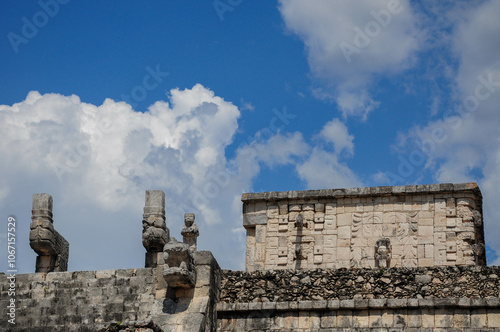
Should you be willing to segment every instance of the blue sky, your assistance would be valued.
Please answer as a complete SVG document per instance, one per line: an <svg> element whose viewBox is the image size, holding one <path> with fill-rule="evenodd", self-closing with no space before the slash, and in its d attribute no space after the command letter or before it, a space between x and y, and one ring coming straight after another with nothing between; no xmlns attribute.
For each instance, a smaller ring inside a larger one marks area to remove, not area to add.
<svg viewBox="0 0 500 332"><path fill-rule="evenodd" d="M70 270L140 267L144 262L144 250L141 243L141 221L145 189L163 189L167 196L167 225L179 239L183 212L195 212L200 232L199 249L212 250L223 268L242 269L244 262L244 230L241 224L241 193L246 192L477 181L483 192L488 261L494 265L500 248L497 206L500 193L500 118L497 113L500 99L500 24L496 16L500 9L498 1L364 0L354 1L253 1L243 0L191 1L84 1L42 0L38 2L5 2L0 17L0 215L5 221L10 214L17 218L19 272L34 271L35 253L29 248L28 237L32 193L45 192L54 196L55 227L70 241ZM0 230L0 242L6 243L6 226ZM0 270L7 270L3 258Z"/></svg>

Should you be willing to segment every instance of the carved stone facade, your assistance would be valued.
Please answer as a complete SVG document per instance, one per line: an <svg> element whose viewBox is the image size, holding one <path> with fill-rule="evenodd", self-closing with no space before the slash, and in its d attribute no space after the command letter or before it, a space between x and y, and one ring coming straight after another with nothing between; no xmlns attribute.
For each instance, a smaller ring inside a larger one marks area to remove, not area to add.
<svg viewBox="0 0 500 332"><path fill-rule="evenodd" d="M464 265L485 265L484 236L482 225L482 196L476 183L463 184L445 184L393 187L379 187L329 190L278 192L244 194L242 198L244 226L247 231L246 270L338 268L379 268L383 258L389 267L418 267ZM385 242L384 248L379 247Z"/></svg>

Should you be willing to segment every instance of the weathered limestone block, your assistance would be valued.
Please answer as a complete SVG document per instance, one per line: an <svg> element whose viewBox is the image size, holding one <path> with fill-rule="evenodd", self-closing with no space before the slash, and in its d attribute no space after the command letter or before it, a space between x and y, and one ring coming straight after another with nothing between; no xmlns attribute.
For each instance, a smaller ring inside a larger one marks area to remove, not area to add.
<svg viewBox="0 0 500 332"><path fill-rule="evenodd" d="M193 255L188 244L178 242L172 237L170 242L166 244L163 249L163 258L165 263L163 271L163 276L170 288L193 288L196 282L196 272L194 264Z"/></svg>
<svg viewBox="0 0 500 332"><path fill-rule="evenodd" d="M166 226L165 217L165 193L160 190L147 190L146 195L144 211L142 223L143 227L142 238L143 246L147 249L145 267L155 267L158 263L158 256L163 250L164 245L169 241L169 230Z"/></svg>
<svg viewBox="0 0 500 332"><path fill-rule="evenodd" d="M183 237L183 242L189 245L191 250L195 252L197 245L197 238L199 235L199 231L197 226L195 223L195 214L191 213L186 213L184 216L184 223L185 223L182 229L181 234Z"/></svg>
<svg viewBox="0 0 500 332"><path fill-rule="evenodd" d="M51 195L43 193L33 195L32 216L32 221L30 225L30 232L29 236L31 248L39 255L36 260L36 266L35 271L40 272L67 271L68 260L69 256L69 242L55 230L53 224L53 216L52 212L53 206L53 200Z"/></svg>

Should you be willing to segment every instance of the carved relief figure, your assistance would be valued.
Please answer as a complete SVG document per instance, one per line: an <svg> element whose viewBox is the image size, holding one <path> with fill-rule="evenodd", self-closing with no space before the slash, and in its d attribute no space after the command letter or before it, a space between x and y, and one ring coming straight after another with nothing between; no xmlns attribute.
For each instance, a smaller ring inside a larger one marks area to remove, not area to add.
<svg viewBox="0 0 500 332"><path fill-rule="evenodd" d="M181 234L183 237L183 242L189 245L191 250L195 251L196 250L197 242L197 238L199 235L199 231L197 226L195 223L195 215L192 213L186 213L184 216L184 225L182 229Z"/></svg>
<svg viewBox="0 0 500 332"><path fill-rule="evenodd" d="M369 239L373 238L374 234L374 223L381 223L381 216L372 212L368 212L366 213L353 213L353 220L351 228L351 251L350 266L355 268L360 267L373 267L373 263L370 264L372 252L372 247L369 247Z"/></svg>
<svg viewBox="0 0 500 332"><path fill-rule="evenodd" d="M390 267L390 261L392 257L392 247L390 243L390 239L386 238L381 239L377 240L375 250L375 263L376 267L383 268L385 268Z"/></svg>
<svg viewBox="0 0 500 332"><path fill-rule="evenodd" d="M462 218L462 220L468 222L472 222L475 220L474 216L474 212L478 212L473 208L473 204L471 200L465 199L460 199L457 204L457 217Z"/></svg>
<svg viewBox="0 0 500 332"><path fill-rule="evenodd" d="M417 267L417 258L418 238L417 234L418 230L418 225L416 219L418 212L411 212L413 213L403 214L404 221L399 223L398 228L398 237L401 239L400 242L403 248L402 259L402 267Z"/></svg>
<svg viewBox="0 0 500 332"><path fill-rule="evenodd" d="M480 211L474 208L474 204L472 200L468 199L460 199L457 204L457 216L466 222L473 222L477 226L481 226L482 224L482 217Z"/></svg>
<svg viewBox="0 0 500 332"><path fill-rule="evenodd" d="M351 229L351 248L350 267L361 267L362 253L362 247L367 246L367 240L364 236L363 231L363 214L359 214L355 213L353 217Z"/></svg>
<svg viewBox="0 0 500 332"><path fill-rule="evenodd" d="M300 237L293 240L289 243L289 250L292 251L293 259L294 261L301 260L306 260L313 255L314 243L314 239L308 236L303 236L305 237Z"/></svg>

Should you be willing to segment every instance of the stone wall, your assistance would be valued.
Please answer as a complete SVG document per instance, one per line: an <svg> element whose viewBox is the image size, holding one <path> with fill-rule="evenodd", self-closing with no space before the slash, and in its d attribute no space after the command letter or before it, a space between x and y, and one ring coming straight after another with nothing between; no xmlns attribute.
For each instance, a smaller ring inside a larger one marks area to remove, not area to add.
<svg viewBox="0 0 500 332"><path fill-rule="evenodd" d="M303 332L307 331L350 332L366 331L389 332L399 332L462 331L479 332L496 331L500 330L500 308L497 301L489 304L482 301L476 304L468 299L428 300L411 299L407 300L374 300L345 300L292 302L242 303L232 304L222 303L218 305L218 331L288 331Z"/></svg>
<svg viewBox="0 0 500 332"><path fill-rule="evenodd" d="M2 331L25 331L42 332L65 331L116 331L120 330L149 332L158 331L216 331L216 306L220 283L220 268L210 252L197 250L194 254L197 278L195 287L188 289L171 289L166 285L160 268L149 268L75 272L57 272L16 275L16 293L14 297L16 305L16 325L2 324ZM0 274L0 287L2 294L7 294L9 287L9 281L5 275ZM2 295L0 302L2 308L8 308L10 298Z"/></svg>
<svg viewBox="0 0 500 332"><path fill-rule="evenodd" d="M395 267L418 267L468 265L485 265L484 236L482 225L482 197L477 184L448 184L301 191L256 193L243 195L243 222L247 232L246 271L262 270L289 269L339 268L350 267L356 268Z"/></svg>
<svg viewBox="0 0 500 332"><path fill-rule="evenodd" d="M262 271L246 272L224 270L222 274L222 285L220 297L220 303L277 302L358 299L399 299L462 298L479 299L494 298L498 299L500 295L500 267L461 266L461 267L403 268L376 269L304 270L293 271L289 270Z"/></svg>
<svg viewBox="0 0 500 332"><path fill-rule="evenodd" d="M366 269L257 271L253 272L223 271L222 289L218 309L218 331L281 330L308 331L363 331L371 329L378 331L495 331L500 329L500 267L461 266L457 267Z"/></svg>
<svg viewBox="0 0 500 332"><path fill-rule="evenodd" d="M151 268L133 269L75 272L57 272L16 275L16 325L12 327L9 323L4 326L7 331L97 331L113 322L134 321L144 321L151 318L150 314L156 299L156 269ZM2 294L6 294L8 286L5 275L1 275ZM6 308L10 299L6 296L0 300L1 308Z"/></svg>

